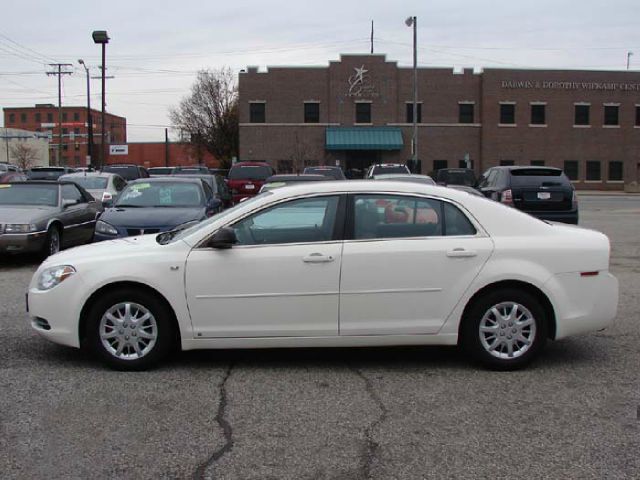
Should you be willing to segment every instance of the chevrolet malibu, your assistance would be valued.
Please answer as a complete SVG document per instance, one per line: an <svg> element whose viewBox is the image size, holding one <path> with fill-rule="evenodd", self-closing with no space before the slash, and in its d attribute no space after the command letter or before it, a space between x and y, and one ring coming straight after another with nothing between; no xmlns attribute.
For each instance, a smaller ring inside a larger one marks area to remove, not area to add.
<svg viewBox="0 0 640 480"><path fill-rule="evenodd" d="M354 181L350 182L311 182L265 192L188 229L103 242L56 254L44 262L33 276L27 295L32 328L55 343L91 350L114 369L147 369L175 349L370 346L397 345L459 345L475 360L495 370L521 368L539 354L546 341L606 328L616 316L619 283L609 272L610 241L603 233L576 227L544 222L519 211L481 197L443 187L397 182Z"/></svg>

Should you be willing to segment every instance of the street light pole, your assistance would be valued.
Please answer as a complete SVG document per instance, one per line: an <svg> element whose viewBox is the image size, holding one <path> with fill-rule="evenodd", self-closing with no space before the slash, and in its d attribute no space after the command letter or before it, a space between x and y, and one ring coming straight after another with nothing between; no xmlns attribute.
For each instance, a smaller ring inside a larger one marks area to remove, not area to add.
<svg viewBox="0 0 640 480"><path fill-rule="evenodd" d="M417 81L417 16L413 16L406 19L405 24L410 27L413 26L413 125L412 148L412 167L411 169L412 173L417 173L418 165L418 129L417 125L418 119Z"/></svg>
<svg viewBox="0 0 640 480"><path fill-rule="evenodd" d="M106 53L106 44L110 41L106 31L94 31L92 35L95 44L101 44L102 48L102 92L101 128L101 148L100 161L98 166L101 167L104 165L106 159L105 140L105 128L106 124L105 119L105 108L106 106L105 95Z"/></svg>
<svg viewBox="0 0 640 480"><path fill-rule="evenodd" d="M630 58L633 54L633 52L629 51L628 50L627 55L626 70L628 71L630 67Z"/></svg>
<svg viewBox="0 0 640 480"><path fill-rule="evenodd" d="M87 117L87 166L92 165L93 131L93 125L91 112L90 93L90 74L89 69L81 58L77 62L84 67L86 73L87 91L87 109L86 113Z"/></svg>

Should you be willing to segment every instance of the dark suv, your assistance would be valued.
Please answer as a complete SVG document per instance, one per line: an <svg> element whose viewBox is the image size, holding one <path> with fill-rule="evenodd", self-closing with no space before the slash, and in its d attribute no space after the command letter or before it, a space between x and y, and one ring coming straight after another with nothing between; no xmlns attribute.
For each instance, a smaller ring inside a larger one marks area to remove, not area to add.
<svg viewBox="0 0 640 480"><path fill-rule="evenodd" d="M504 166L489 168L481 177L478 188L485 196L492 199L514 207L541 219L574 224L578 224L578 207L575 189L566 175L559 168L524 166Z"/></svg>
<svg viewBox="0 0 640 480"><path fill-rule="evenodd" d="M138 165L132 164L108 164L103 166L102 172L109 173L114 173L119 175L126 180L129 181L135 180L141 178L149 178L149 174L146 168Z"/></svg>

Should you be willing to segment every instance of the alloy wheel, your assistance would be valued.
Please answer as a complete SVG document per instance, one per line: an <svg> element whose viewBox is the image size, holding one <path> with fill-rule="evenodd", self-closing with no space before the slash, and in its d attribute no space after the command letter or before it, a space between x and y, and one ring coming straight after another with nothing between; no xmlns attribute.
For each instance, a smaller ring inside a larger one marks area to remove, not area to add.
<svg viewBox="0 0 640 480"><path fill-rule="evenodd" d="M158 338L158 328L156 319L150 311L142 305L131 302L121 302L110 307L102 316L99 326L99 333L101 342L106 351L114 357L123 360L137 360L148 354L154 347Z"/></svg>

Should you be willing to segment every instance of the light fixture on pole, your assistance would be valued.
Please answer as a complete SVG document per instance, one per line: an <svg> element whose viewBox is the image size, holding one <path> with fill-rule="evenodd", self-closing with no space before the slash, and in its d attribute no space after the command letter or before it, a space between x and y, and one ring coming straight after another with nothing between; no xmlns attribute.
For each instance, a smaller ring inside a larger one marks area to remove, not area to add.
<svg viewBox="0 0 640 480"><path fill-rule="evenodd" d="M92 36L94 43L102 45L102 98L101 121L101 133L100 160L97 167L101 168L104 164L106 159L105 144L105 128L106 124L105 119L105 108L106 104L105 99L105 74L106 70L105 66L106 54L106 45L110 39L106 31L101 30L92 32Z"/></svg>
<svg viewBox="0 0 640 480"><path fill-rule="evenodd" d="M405 24L409 27L413 27L413 106L413 125L412 148L411 168L410 169L412 173L417 173L418 165L418 130L417 125L418 117L417 82L417 16L410 16L405 20Z"/></svg>
<svg viewBox="0 0 640 480"><path fill-rule="evenodd" d="M91 166L93 162L92 161L93 139L93 124L91 112L90 93L90 74L89 69L86 65L83 59L79 59L78 63L84 67L86 73L87 91L87 111L86 109L87 125L87 166Z"/></svg>

